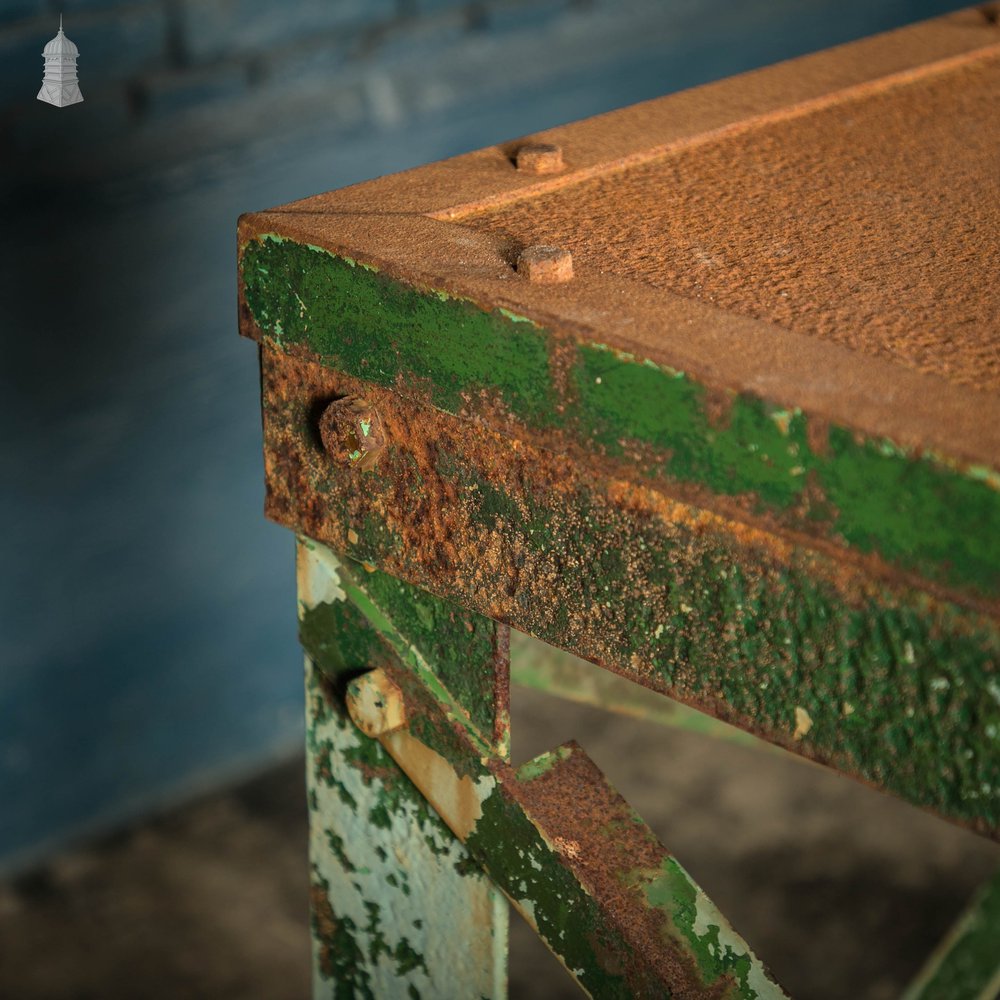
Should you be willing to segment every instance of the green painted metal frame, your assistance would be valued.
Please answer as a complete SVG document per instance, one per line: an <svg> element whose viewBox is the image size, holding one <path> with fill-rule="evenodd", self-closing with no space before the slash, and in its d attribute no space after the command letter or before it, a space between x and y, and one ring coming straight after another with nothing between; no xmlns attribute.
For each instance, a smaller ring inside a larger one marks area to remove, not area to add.
<svg viewBox="0 0 1000 1000"><path fill-rule="evenodd" d="M993 617L907 584L889 584L827 554L737 522L488 427L425 406L266 345L262 351L269 515L344 554L570 652L790 750L875 785L992 837L1000 836L1000 623ZM362 473L332 464L315 438L314 416L330 398L361 395L377 409L389 440L376 467Z"/></svg>
<svg viewBox="0 0 1000 1000"><path fill-rule="evenodd" d="M300 533L300 633L307 657L317 996L500 996L505 992L506 892L591 996L780 996L760 963L574 743L512 770L508 761L508 624L649 689L644 699L622 686L535 664L521 668L525 682L663 721L772 744L851 775L994 839L1000 839L1000 400L928 375L636 282L593 269L566 292L541 289L512 272L510 246L476 215L652 161L677 144L752 133L775 116L789 120L881 94L889 104L914 81L980 72L1000 60L994 20L972 11L553 132L571 167L562 178L532 178L516 170L516 145L506 145L240 220L240 330L261 345L268 516ZM997 990L997 882L987 886L911 988L909 997L986 997ZM402 719L362 732L388 701ZM457 954L469 953L466 977L453 977ZM718 344L741 344L752 365ZM886 380L910 407L885 399ZM579 812L561 807L566 798L588 802Z"/></svg>
<svg viewBox="0 0 1000 1000"><path fill-rule="evenodd" d="M509 729L505 692L509 663L498 626L363 565L345 562L317 542L299 539L300 636L307 653L308 786L310 803L315 997L506 997L506 895L589 996L776 997L785 996L756 956L575 743L566 744L513 769L509 766ZM1000 988L1000 873L982 889L907 991L905 1000L992 1000ZM734 737L716 721L677 706L648 691L592 678L593 689L568 681L587 665L535 655L509 676L553 693L725 739ZM350 720L350 701L375 674L388 676L406 704L403 723L368 736ZM482 682L471 693L465 679L479 664ZM446 631L458 643L440 641Z"/></svg>
<svg viewBox="0 0 1000 1000"><path fill-rule="evenodd" d="M589 996L613 998L640 996L784 997L758 959L639 817L611 787L579 746L570 743L512 770L507 761L507 728L480 714L480 692L470 696L464 685L479 656L506 681L493 645L465 638L486 635L492 625L370 568L349 564L309 539L299 540L300 623L308 660L310 793L313 812L313 927L318 973L316 995L403 996L503 996L504 923L495 907L484 907L481 871L509 898ZM349 729L342 706L364 700L364 686L377 673L405 694L406 717L403 726L371 737ZM448 942L432 959L412 943L413 930L393 944L393 935L408 927ZM460 953L464 969L481 975L473 982L445 975ZM440 625L454 625L459 644L441 643ZM454 840L443 837L427 803L451 829Z"/></svg>
<svg viewBox="0 0 1000 1000"><path fill-rule="evenodd" d="M302 540L298 553L298 582L301 637L306 651L307 785L310 816L311 915L314 961L314 995L376 1000L386 997L429 998L506 997L508 908L505 900L469 857L420 792L377 742L360 733L347 715L344 699L348 679L394 659L370 622L348 595L353 589L335 556L320 546ZM478 652L487 656L482 669L492 671L491 622L474 620ZM450 647L456 657L469 652L469 644ZM474 621L455 608L447 614ZM417 614L429 604L409 604ZM506 721L502 711L495 716L502 728ZM492 744L501 757L505 752L501 743Z"/></svg>

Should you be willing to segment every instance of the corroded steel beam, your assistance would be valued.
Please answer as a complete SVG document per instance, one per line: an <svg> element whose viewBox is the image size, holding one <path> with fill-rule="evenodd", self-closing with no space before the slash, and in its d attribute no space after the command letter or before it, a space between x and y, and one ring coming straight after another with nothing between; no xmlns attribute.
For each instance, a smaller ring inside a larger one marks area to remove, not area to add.
<svg viewBox="0 0 1000 1000"><path fill-rule="evenodd" d="M512 632L510 643L510 679L512 684L534 689L569 700L677 729L699 733L710 737L777 753L781 752L773 745L702 712L697 711L612 672L601 669L566 652L535 641L521 633ZM788 756L789 760L806 761L800 756Z"/></svg>
<svg viewBox="0 0 1000 1000"><path fill-rule="evenodd" d="M353 680L347 697L352 716L361 727L377 734L381 743L588 994L596 998L668 996L678 998L784 996L752 952L640 818L614 790L580 747L571 742L513 769L499 760L481 756L475 742L463 739L461 724L417 689L411 674L400 677L385 669ZM394 702L391 690L405 708L409 720L392 729L382 715Z"/></svg>
<svg viewBox="0 0 1000 1000"><path fill-rule="evenodd" d="M992 17L966 12L411 172L244 217L240 223L241 329L262 344L269 515L404 579L995 837L1000 827L1000 291L994 278L1000 255L993 99L1000 91L1000 29ZM381 419L366 430L355 418L373 410Z"/></svg>
<svg viewBox="0 0 1000 1000"><path fill-rule="evenodd" d="M354 750L321 773L335 789L346 779L357 797L356 758L384 760L383 747L464 845L471 861L483 868L533 926L591 997L780 997L784 995L748 947L578 746L568 745L512 770L504 743L478 726L459 691L463 680L449 666L459 661L472 673L479 655L493 659L489 647L441 645L434 624L457 619L477 629L490 624L405 587L380 572L340 562L330 551L306 539L300 540L301 636L308 654L319 659L359 729ZM400 917L399 902L412 917L427 900L387 898L368 880L367 906L386 914L380 933L391 938L410 922ZM370 811L377 825L405 838L407 825L425 816L399 804L396 785ZM401 877L414 884L416 877L398 857L375 867L394 889ZM317 846L317 854L333 866L364 834L357 829L352 840ZM320 940L320 955L343 955L343 943L322 934L322 908L314 921ZM469 865L434 838L460 876L470 875ZM320 907L336 908L339 897L319 883ZM349 802L338 809L351 823L359 810ZM478 995L449 985L439 996ZM466 894L481 889L474 883L461 887ZM438 865L422 875L440 876ZM340 882L354 878L349 866ZM424 918L437 919L436 906Z"/></svg>
<svg viewBox="0 0 1000 1000"><path fill-rule="evenodd" d="M633 477L665 483L690 500L864 561L874 574L905 574L996 609L1000 588L1000 533L990 530L1000 510L1000 354L997 343L1000 300L995 281L1000 223L992 103L1000 88L1000 28L980 11L969 11L536 136L561 148L563 170L542 176L516 167L517 142L243 218L240 231L244 333L347 373L587 457L596 452ZM537 242L573 250L573 279L553 284L529 280L514 267L522 250Z"/></svg>
<svg viewBox="0 0 1000 1000"><path fill-rule="evenodd" d="M269 514L350 556L604 666L805 756L849 773L990 835L1000 832L997 738L1000 714L995 664L1000 661L1000 630L993 618L900 583L873 579L859 568L722 517L483 427L268 349L264 349L264 422ZM329 399L363 392L380 414L387 442L378 465L362 473L331 463L310 423Z"/></svg>

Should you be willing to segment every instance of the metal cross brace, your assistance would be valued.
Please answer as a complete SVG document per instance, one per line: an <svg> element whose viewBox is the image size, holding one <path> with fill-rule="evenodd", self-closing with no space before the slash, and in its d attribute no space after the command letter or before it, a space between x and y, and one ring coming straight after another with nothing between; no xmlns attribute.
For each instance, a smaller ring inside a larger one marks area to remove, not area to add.
<svg viewBox="0 0 1000 1000"><path fill-rule="evenodd" d="M481 868L531 924L587 994L596 997L671 996L779 997L785 996L743 940L577 744L569 743L513 769L508 762L506 738L479 731L463 701L445 686L455 667L476 671L458 650L458 663L427 660L434 621L464 613L379 573L341 563L325 548L304 540L299 546L303 636L309 656L322 665L362 734L355 738L381 745L464 846L470 862ZM434 608L433 615L409 614L401 625L395 616L404 595ZM340 925L322 883L315 890L329 927ZM340 619L340 631L316 640L316 617ZM385 817L391 823L408 821L405 813Z"/></svg>

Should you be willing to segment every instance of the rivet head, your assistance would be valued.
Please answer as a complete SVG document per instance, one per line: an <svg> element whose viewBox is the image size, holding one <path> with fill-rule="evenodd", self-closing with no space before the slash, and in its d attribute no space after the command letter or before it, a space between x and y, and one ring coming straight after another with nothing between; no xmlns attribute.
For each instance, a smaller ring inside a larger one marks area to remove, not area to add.
<svg viewBox="0 0 1000 1000"><path fill-rule="evenodd" d="M375 669L357 678L348 685L345 701L348 711L356 726L365 734L374 738L396 731L406 725L405 705L402 691L383 669Z"/></svg>
<svg viewBox="0 0 1000 1000"><path fill-rule="evenodd" d="M546 246L530 246L521 251L517 261L517 272L525 276L529 281L539 283L561 283L573 279L573 266L572 255L568 250Z"/></svg>
<svg viewBox="0 0 1000 1000"><path fill-rule="evenodd" d="M515 160L517 169L528 173L541 174L551 174L561 172L564 168L562 149L559 145L550 143L528 143L520 147L517 151Z"/></svg>
<svg viewBox="0 0 1000 1000"><path fill-rule="evenodd" d="M352 397L344 397L330 403L323 412L318 425L324 448L330 458L341 465L366 470L374 467L386 445L386 437L380 417L372 407L362 400Z"/></svg>

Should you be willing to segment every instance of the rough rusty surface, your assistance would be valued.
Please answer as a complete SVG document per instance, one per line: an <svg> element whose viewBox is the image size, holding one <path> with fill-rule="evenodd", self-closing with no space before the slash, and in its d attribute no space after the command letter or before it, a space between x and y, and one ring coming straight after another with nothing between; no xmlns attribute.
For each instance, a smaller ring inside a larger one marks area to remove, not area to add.
<svg viewBox="0 0 1000 1000"><path fill-rule="evenodd" d="M390 440L381 462L363 481L332 466L318 442L311 420L325 399L358 392L355 380L265 349L264 403L269 516L391 574L550 642L789 748L995 837L1000 829L1000 681L1000 631L994 618L930 595L897 580L873 578L869 566L845 563L737 520L730 520L602 471L429 408L411 405L388 390L370 389Z"/></svg>
<svg viewBox="0 0 1000 1000"><path fill-rule="evenodd" d="M750 950L577 745L567 745L524 764L515 773L506 762L485 753L463 724L410 670L389 666L379 671L403 688L410 730L383 735L381 742L490 876L520 910L589 995L602 998L651 997L779 997L784 996Z"/></svg>
<svg viewBox="0 0 1000 1000"><path fill-rule="evenodd" d="M781 996L748 947L740 941L683 869L579 746L572 742L519 768L509 793L551 842L565 865L571 869L591 896L601 901L601 909L628 942L629 950L618 959L624 964L635 954L651 967L657 980L669 984L672 997ZM692 954L698 958L693 967L687 959Z"/></svg>
<svg viewBox="0 0 1000 1000"><path fill-rule="evenodd" d="M1000 587L1000 395L992 384L996 355L996 167L990 145L1000 33L996 18L965 12L398 175L309 199L241 220L243 331L291 351L306 350L325 365L456 413L476 415L495 428L559 452L618 461L622 478L642 479L705 510L750 521L797 544L804 535L822 552L838 550L967 606L997 608ZM577 263L573 281L553 284L525 281L516 271L517 254L548 228L564 227ZM565 169L540 176L516 168L518 149L533 142L559 145Z"/></svg>
<svg viewBox="0 0 1000 1000"><path fill-rule="evenodd" d="M516 151L527 143L559 144L571 179L605 170L612 163L623 165L711 132L742 129L748 120L807 112L818 104L834 103L855 90L884 88L886 79L905 80L932 64L952 64L1000 40L995 2L854 42L556 128L395 175L389 175L284 205L289 213L314 216L325 213L426 213L448 218L482 206L550 189L564 182L564 177L538 178L516 170Z"/></svg>
<svg viewBox="0 0 1000 1000"><path fill-rule="evenodd" d="M904 108L920 89L961 79L996 61L1000 32L996 19L971 10L540 134L529 141L558 143L564 151L569 169L551 178L518 172L513 161L521 140L243 218L240 241L271 231L325 249L414 287L467 300L488 312L503 309L533 320L551 336L600 343L679 372L708 390L751 391L774 403L905 448L933 451L948 460L995 468L1000 450L1000 398L985 392L970 403L969 389L936 375L922 374L894 360L863 354L826 338L764 321L650 284L636 276L587 267L570 286L543 286L518 280L513 267L519 247L516 237L499 237L450 220L470 220L478 213L567 192L678 156L682 159L744 135L766 137L797 122L832 115L847 127L840 109L884 103L890 128L896 100ZM935 190L902 221L917 244L901 246L883 264L887 272L905 265L909 251L926 252L927 239L942 223L935 202L950 195ZM871 193L862 185L845 226L879 228ZM987 197L963 204L952 225L959 234L989 209ZM845 244L825 230L803 256L803 274L809 277L808 261ZM863 300L878 279L865 272L851 298ZM966 153L950 132L943 136L958 162ZM989 256L996 232L984 231L981 250ZM866 326L886 327L880 312L865 316ZM975 91L983 107L995 101L995 93ZM886 301L887 317L899 317L899 304ZM990 191L996 172L982 177L982 192ZM969 286L974 286L978 263L969 262ZM958 137L966 126L957 119L950 124ZM969 287L958 297L966 315ZM769 241L780 263L781 240ZM495 367L503 368L502 357L490 357ZM967 110L978 120L979 106Z"/></svg>
<svg viewBox="0 0 1000 1000"><path fill-rule="evenodd" d="M961 466L937 454L862 435L797 408L782 408L754 393L711 390L685 374L597 342L581 343L564 339L503 309L484 312L469 302L401 284L368 266L272 235L246 243L243 253L243 329L284 350L313 356L323 364L452 412L472 415L521 438L592 463L596 454L619 462L619 475L656 482L708 509L759 519L768 530L809 535L817 543L856 553L872 553L897 568L973 596L1000 598L1000 534L992 528L1000 518L1000 476L984 465ZM986 407L979 413L963 402L961 423L1000 434L1000 408L995 428ZM901 403L898 379L880 383L879 395ZM838 372L817 368L813 375L836 386ZM923 387L923 416L933 416L934 400ZM379 317L377 335L371 329L372 315Z"/></svg>
<svg viewBox="0 0 1000 1000"><path fill-rule="evenodd" d="M517 260L517 272L533 283L561 283L573 279L573 260L570 252L557 246L532 244L525 247L519 254Z"/></svg>
<svg viewBox="0 0 1000 1000"><path fill-rule="evenodd" d="M962 66L873 91L803 114L754 124L735 134L709 136L622 169L461 218L468 225L521 245L544 244L570 249L582 280L591 272L611 273L809 335L832 340L866 356L876 356L980 390L1000 391L1000 230L1000 160L996 125L1000 109L1000 52Z"/></svg>
<svg viewBox="0 0 1000 1000"><path fill-rule="evenodd" d="M516 773L482 738L462 706L438 681L450 672L446 661L416 659L410 641L412 613L401 600L386 608L374 605L363 579L381 573L353 570L313 541L300 542L300 582L303 622L314 622L302 635L308 655L326 662L327 682L310 679L310 689L334 685L314 709L310 740L317 747L318 777L339 789L350 818L360 794L344 771L362 749L367 759L379 745L366 738L377 731L381 743L491 878L517 905L592 997L782 997L756 958L578 747L568 746L523 765ZM394 955L384 938L399 930L398 910L412 908L410 901L392 901L393 918L374 939L353 920L337 916L330 901L329 879L357 869L347 853L357 847L357 830L352 839L336 834L329 842L340 868L322 868L318 851L313 910L319 974L351 988L372 986L364 951ZM408 822L426 839L423 807L413 812L386 768L363 771L370 784L377 774L383 788L369 814L376 826L402 834ZM340 723L332 732L322 702L339 690L361 732L353 748ZM422 954L407 944L405 954L413 959L400 973L417 969L432 977ZM377 894L363 903L376 920L391 902ZM314 616L319 608L338 610L341 618L317 629ZM391 886L416 874L400 858L400 873L390 872ZM396 708L392 726L380 726L387 703ZM343 648L339 670L328 657L330 645ZM459 858L454 868L465 876L475 872ZM358 675L359 663L382 664ZM431 907L427 919L439 919Z"/></svg>
<svg viewBox="0 0 1000 1000"><path fill-rule="evenodd" d="M346 466L353 466L362 470L372 468L377 461L385 444L384 434L378 414L361 399L346 397L331 402L324 410L319 421L319 431L324 447L331 459Z"/></svg>

